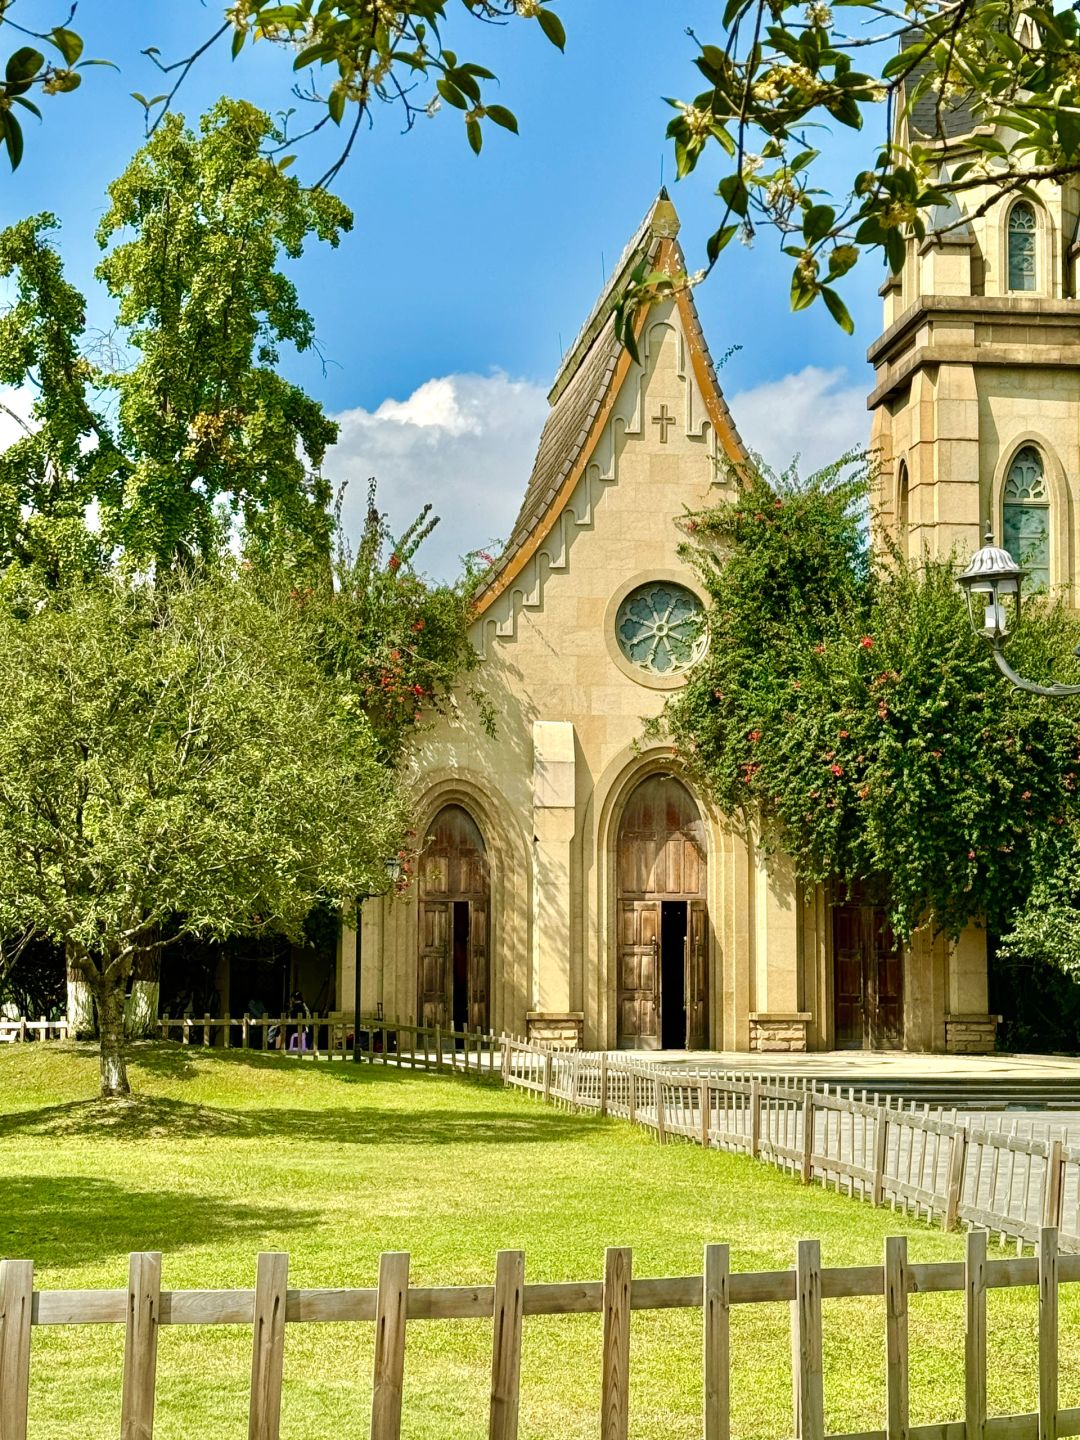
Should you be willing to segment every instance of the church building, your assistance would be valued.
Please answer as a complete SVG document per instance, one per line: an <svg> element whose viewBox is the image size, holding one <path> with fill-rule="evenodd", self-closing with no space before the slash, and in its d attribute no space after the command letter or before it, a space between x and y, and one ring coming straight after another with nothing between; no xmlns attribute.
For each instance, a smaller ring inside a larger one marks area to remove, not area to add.
<svg viewBox="0 0 1080 1440"><path fill-rule="evenodd" d="M784 859L765 855L740 824L717 812L683 775L669 745L643 738L643 722L681 685L707 640L697 621L707 597L691 565L679 555L686 512L725 503L745 449L720 388L690 292L659 301L640 317L639 364L616 338L613 307L635 265L684 270L675 209L663 191L629 245L553 381L549 412L515 527L477 599L473 640L484 661L476 678L495 714L494 737L466 697L421 737L414 763L419 864L410 890L364 904L361 935L343 933L336 976L339 1003L351 1010L359 954L361 1008L407 1023L492 1029L571 1046L740 1052L842 1048L985 1049L993 1046L994 1018L987 1015L985 938L974 926L955 946L927 928L901 949L872 905L834 904L825 887L803 888ZM875 346L874 443L883 447L890 517L915 544L979 544L979 524L1015 504L1004 523L1030 538L1046 519L1048 572L1070 575L1074 516L1064 478L1076 465L1077 372L1047 358L1046 404L1033 405L1022 377L1034 346L1057 358L1075 321L1061 309L1062 220L1035 216L1035 289L1017 297L1007 286L1015 218L1003 220L985 260L975 263L975 243L960 237L929 253L887 292L887 332Z"/></svg>

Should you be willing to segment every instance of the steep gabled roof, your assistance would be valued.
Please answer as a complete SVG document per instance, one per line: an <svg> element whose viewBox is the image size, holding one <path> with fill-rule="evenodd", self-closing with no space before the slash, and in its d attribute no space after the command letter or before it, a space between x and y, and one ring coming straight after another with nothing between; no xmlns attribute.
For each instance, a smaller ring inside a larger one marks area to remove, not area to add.
<svg viewBox="0 0 1080 1440"><path fill-rule="evenodd" d="M548 397L551 405L520 511L504 550L489 573L475 604L481 614L515 577L551 529L573 491L630 368L630 355L615 333L614 310L634 270L642 260L674 274L686 269L676 238L680 223L666 190L662 190L625 249L582 328L561 363ZM746 451L723 398L690 290L681 290L676 298L695 375L721 446L731 460L745 459ZM638 317L639 332L644 329L645 312Z"/></svg>

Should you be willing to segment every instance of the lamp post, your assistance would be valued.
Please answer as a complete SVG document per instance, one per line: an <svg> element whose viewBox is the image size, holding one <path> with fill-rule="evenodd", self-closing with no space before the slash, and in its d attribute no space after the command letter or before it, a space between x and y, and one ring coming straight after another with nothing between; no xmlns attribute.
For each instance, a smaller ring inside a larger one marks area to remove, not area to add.
<svg viewBox="0 0 1080 1440"><path fill-rule="evenodd" d="M356 946L354 972L354 1026L352 1056L353 1063L360 1063L360 1025L362 982L363 935L363 905L365 901L388 894L399 878L402 867L400 858L396 857L386 860L387 885L380 891L365 891L357 896Z"/></svg>
<svg viewBox="0 0 1080 1440"><path fill-rule="evenodd" d="M1016 621L1020 617L1022 601L1022 582L1027 573L1006 550L993 544L992 529L988 524L984 546L975 553L966 569L957 578L966 598L970 623L975 634L989 643L999 669L1014 686L1030 693L1048 697L1080 695L1080 685L1055 684L1044 685L1022 678L1012 667L1004 655L1004 646L1009 633L1008 603L1014 602ZM977 609L981 605L984 609L981 626L978 620Z"/></svg>

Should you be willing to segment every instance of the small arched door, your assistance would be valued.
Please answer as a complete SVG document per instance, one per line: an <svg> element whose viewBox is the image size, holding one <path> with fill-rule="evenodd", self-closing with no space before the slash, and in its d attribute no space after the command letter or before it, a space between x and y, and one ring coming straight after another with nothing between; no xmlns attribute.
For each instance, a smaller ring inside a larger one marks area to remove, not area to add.
<svg viewBox="0 0 1080 1440"><path fill-rule="evenodd" d="M700 813L686 786L672 775L654 775L641 782L631 793L622 815L617 842L618 928L617 1016L618 1044L625 1049L703 1048L707 1042L708 960L708 920L706 902L706 854L704 826Z"/></svg>
<svg viewBox="0 0 1080 1440"><path fill-rule="evenodd" d="M488 1030L490 1021L489 1001L490 987L488 932L490 892L486 847L476 822L461 805L444 806L431 824L420 862L419 894L418 1025L473 1030Z"/></svg>

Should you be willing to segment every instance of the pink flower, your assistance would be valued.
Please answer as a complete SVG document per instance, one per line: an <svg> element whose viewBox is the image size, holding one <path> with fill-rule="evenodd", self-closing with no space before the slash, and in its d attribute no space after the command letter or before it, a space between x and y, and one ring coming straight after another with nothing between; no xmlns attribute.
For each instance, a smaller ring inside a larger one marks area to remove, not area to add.
<svg viewBox="0 0 1080 1440"><path fill-rule="evenodd" d="M973 861L976 857L976 853L973 849L969 849L968 854L968 859Z"/></svg>
<svg viewBox="0 0 1080 1440"><path fill-rule="evenodd" d="M748 737L751 743L757 743L761 738L762 732L759 730L754 730L749 733Z"/></svg>
<svg viewBox="0 0 1080 1440"><path fill-rule="evenodd" d="M834 763L830 768L833 775L837 777L842 776L844 772L842 766Z"/></svg>
<svg viewBox="0 0 1080 1440"><path fill-rule="evenodd" d="M860 649L869 650L873 648L873 639L869 636L863 636L859 643Z"/></svg>

